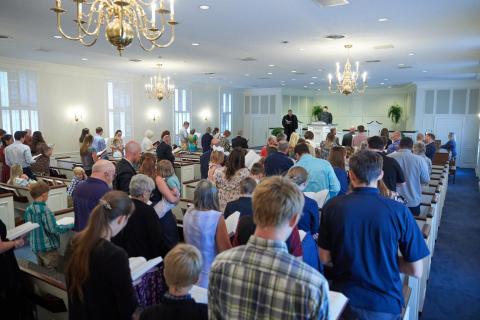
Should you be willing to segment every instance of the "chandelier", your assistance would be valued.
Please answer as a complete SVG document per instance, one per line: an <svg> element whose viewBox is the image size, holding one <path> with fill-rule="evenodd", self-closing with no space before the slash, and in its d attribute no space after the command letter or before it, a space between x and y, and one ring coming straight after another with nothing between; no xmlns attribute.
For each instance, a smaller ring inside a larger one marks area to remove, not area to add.
<svg viewBox="0 0 480 320"><path fill-rule="evenodd" d="M356 92L360 93L364 93L367 87L367 83L366 80L367 76L367 72L362 72L362 86L360 87L357 86L357 81L359 74L359 61L356 62L356 70L354 71L351 70L350 55L350 50L352 47L352 45L348 44L344 46L347 50L347 60L344 67L343 73L340 72L340 65L337 61L336 66L336 88L332 87L332 74L328 74L329 84L328 88L331 93L336 93L338 92L347 95Z"/></svg>
<svg viewBox="0 0 480 320"><path fill-rule="evenodd" d="M170 77L164 78L161 76L160 69L162 65L158 64L159 70L158 75L151 77L149 82L145 84L145 91L147 95L150 99L156 99L161 102L164 98L167 99L175 93L175 88L174 84L170 82Z"/></svg>
<svg viewBox="0 0 480 320"><path fill-rule="evenodd" d="M151 51L155 48L164 48L169 46L175 41L175 35L174 28L177 23L174 19L174 0L169 0L170 8L166 8L163 0L152 0L145 2L141 0L73 0L76 4L76 12L74 22L74 26L76 30L76 35L67 35L62 28L62 15L67 12L62 7L62 0L56 0L56 6L50 10L55 11L57 18L57 28L60 34L66 39L78 41L83 45L89 47L94 45L98 39L103 25L105 25L105 35L107 39L112 45L116 47L120 55L122 55L122 51L132 43L134 37L137 36L140 46L146 51ZM170 40L164 44L160 44L158 40L167 33L166 29L166 24L170 25ZM146 13L147 9L143 7L149 7L151 12L148 17ZM157 25L157 14L160 16L158 27ZM166 18L169 13L170 19Z"/></svg>

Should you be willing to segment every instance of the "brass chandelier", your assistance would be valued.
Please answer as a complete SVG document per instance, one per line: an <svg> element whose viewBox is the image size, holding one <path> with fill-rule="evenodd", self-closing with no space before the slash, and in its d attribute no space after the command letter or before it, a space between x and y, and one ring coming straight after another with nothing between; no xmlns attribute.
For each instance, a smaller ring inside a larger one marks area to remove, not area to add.
<svg viewBox="0 0 480 320"><path fill-rule="evenodd" d="M347 95L357 92L358 93L364 93L367 87L367 72L362 72L362 83L360 88L357 84L359 73L359 61L356 62L356 70L354 71L351 70L350 55L351 43L344 46L347 50L347 60L344 67L343 73L340 72L340 65L337 61L336 66L336 89L332 84L332 74L328 74L329 84L328 88L330 93L336 93L338 92L342 94Z"/></svg>
<svg viewBox="0 0 480 320"><path fill-rule="evenodd" d="M167 99L174 94L175 90L174 84L170 81L170 77L164 78L161 75L160 69L162 66L160 63L158 66L159 68L158 75L151 77L149 82L145 84L145 91L147 95L150 99L156 99L161 102L164 98Z"/></svg>
<svg viewBox="0 0 480 320"><path fill-rule="evenodd" d="M112 45L116 47L120 55L122 55L122 51L131 44L135 36L138 38L140 46L146 51L151 51L155 48L164 48L169 46L175 41L175 26L177 23L174 18L174 0L169 0L169 10L165 5L164 0L152 0L148 1L136 0L72 0L76 3L75 28L77 29L76 34L71 36L66 34L62 28L62 15L67 12L62 7L62 0L56 0L56 6L50 10L55 11L57 18L57 28L60 34L66 39L78 41L83 45L89 47L94 45L98 39L103 25L105 25L105 35L107 39ZM158 42L167 32L167 23L170 27L170 40L163 45ZM149 16L145 13L149 9L143 8L148 6L151 12ZM157 14L160 15L159 24L157 27ZM166 16L170 14L170 19Z"/></svg>

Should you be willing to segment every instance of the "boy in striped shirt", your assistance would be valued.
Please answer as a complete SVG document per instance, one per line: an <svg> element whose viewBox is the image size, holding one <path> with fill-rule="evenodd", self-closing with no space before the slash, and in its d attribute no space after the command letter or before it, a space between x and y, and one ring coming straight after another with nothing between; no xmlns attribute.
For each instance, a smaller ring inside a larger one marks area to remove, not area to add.
<svg viewBox="0 0 480 320"><path fill-rule="evenodd" d="M59 234L64 233L73 228L73 225L62 226L57 224L54 214L47 206L46 202L48 199L49 186L42 181L40 181L30 187L30 193L34 201L26 208L24 216L25 222L30 222L39 224L39 228L38 228L29 233L29 242L31 247L37 258L39 265L44 266L50 269L55 269L58 264L58 249L60 246Z"/></svg>

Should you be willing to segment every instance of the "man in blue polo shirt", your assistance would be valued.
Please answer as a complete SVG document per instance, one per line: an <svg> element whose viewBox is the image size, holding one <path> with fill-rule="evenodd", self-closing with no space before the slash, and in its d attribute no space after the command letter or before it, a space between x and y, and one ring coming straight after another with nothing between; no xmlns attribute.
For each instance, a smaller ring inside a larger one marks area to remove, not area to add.
<svg viewBox="0 0 480 320"><path fill-rule="evenodd" d="M382 169L383 159L378 153L364 150L351 157L349 163L349 174L353 192L347 195L337 197L329 201L323 208L319 237L320 255L323 263L333 262L332 279L332 290L339 291L346 295L350 300L344 315L344 319L399 319L403 304L402 285L399 272L420 278L423 271L422 259L430 254L418 226L406 206L393 200L381 196L376 185L383 175ZM398 250L400 250L402 257L398 257Z"/></svg>
<svg viewBox="0 0 480 320"><path fill-rule="evenodd" d="M288 142L285 140L278 142L278 147L276 152L271 153L265 160L264 167L266 176L280 175L284 175L294 164L293 160L287 156L289 146Z"/></svg>

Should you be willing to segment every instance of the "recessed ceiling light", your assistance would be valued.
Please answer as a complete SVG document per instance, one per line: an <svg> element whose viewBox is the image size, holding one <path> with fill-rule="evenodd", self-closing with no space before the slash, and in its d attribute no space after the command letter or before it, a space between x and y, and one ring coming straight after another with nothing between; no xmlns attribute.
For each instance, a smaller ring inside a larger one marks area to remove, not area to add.
<svg viewBox="0 0 480 320"><path fill-rule="evenodd" d="M427 73L429 71L425 70L422 70L422 73Z"/></svg>
<svg viewBox="0 0 480 320"><path fill-rule="evenodd" d="M311 85L312 85L316 84L313 82L308 83Z"/></svg>
<svg viewBox="0 0 480 320"><path fill-rule="evenodd" d="M381 82L380 85L384 85L386 83Z"/></svg>
<svg viewBox="0 0 480 320"><path fill-rule="evenodd" d="M392 86L388 86L388 88L392 88Z"/></svg>
<svg viewBox="0 0 480 320"><path fill-rule="evenodd" d="M315 76L310 77L313 79L317 79L319 77Z"/></svg>
<svg viewBox="0 0 480 320"><path fill-rule="evenodd" d="M326 35L325 38L335 40L341 39L346 37L345 36L340 34L328 34L330 35Z"/></svg>
<svg viewBox="0 0 480 320"><path fill-rule="evenodd" d="M305 51L305 49L304 48L300 48L299 51Z"/></svg>
<svg viewBox="0 0 480 320"><path fill-rule="evenodd" d="M141 59L133 58L131 59L129 59L129 61L134 62L141 62L142 60Z"/></svg>
<svg viewBox="0 0 480 320"><path fill-rule="evenodd" d="M279 43L283 44L287 44L290 42L286 40L284 40Z"/></svg>
<svg viewBox="0 0 480 320"><path fill-rule="evenodd" d="M297 71L296 70L292 70L291 73L296 73Z"/></svg>
<svg viewBox="0 0 480 320"><path fill-rule="evenodd" d="M379 17L378 22L384 22L388 21L388 18L382 17L384 18L380 18Z"/></svg>
<svg viewBox="0 0 480 320"><path fill-rule="evenodd" d="M266 73L269 75L270 75L274 74L271 72Z"/></svg>
<svg viewBox="0 0 480 320"><path fill-rule="evenodd" d="M319 89L318 87L317 91L321 91L320 87Z"/></svg>
<svg viewBox="0 0 480 320"><path fill-rule="evenodd" d="M401 63L397 65L400 67L405 66L405 64Z"/></svg>
<svg viewBox="0 0 480 320"><path fill-rule="evenodd" d="M191 46L199 46L200 44L195 42L191 44L193 45Z"/></svg>
<svg viewBox="0 0 480 320"><path fill-rule="evenodd" d="M88 61L88 58L81 58L82 61Z"/></svg>
<svg viewBox="0 0 480 320"><path fill-rule="evenodd" d="M0 39L12 39L12 37L7 35L1 34L0 35Z"/></svg>
<svg viewBox="0 0 480 320"><path fill-rule="evenodd" d="M56 35L54 36L53 37L53 38L58 39L62 39L62 36Z"/></svg>
<svg viewBox="0 0 480 320"><path fill-rule="evenodd" d="M416 54L412 52L411 52L407 54L410 56L414 56Z"/></svg>
<svg viewBox="0 0 480 320"><path fill-rule="evenodd" d="M388 78L384 78L384 81L388 81L389 79Z"/></svg>
<svg viewBox="0 0 480 320"><path fill-rule="evenodd" d="M308 88L308 86L304 86L304 88Z"/></svg>
<svg viewBox="0 0 480 320"><path fill-rule="evenodd" d="M290 79L293 81L296 81L296 79L294 78Z"/></svg>
<svg viewBox="0 0 480 320"><path fill-rule="evenodd" d="M214 76L211 76L208 78L213 79L214 79Z"/></svg>
<svg viewBox="0 0 480 320"><path fill-rule="evenodd" d="M269 67L275 67L275 65L274 64L270 64Z"/></svg>
<svg viewBox="0 0 480 320"><path fill-rule="evenodd" d="M208 5L201 5L198 7L202 10L206 10L210 9L210 6Z"/></svg>
<svg viewBox="0 0 480 320"><path fill-rule="evenodd" d="M248 77L251 75L247 73L246 72L245 76Z"/></svg>

